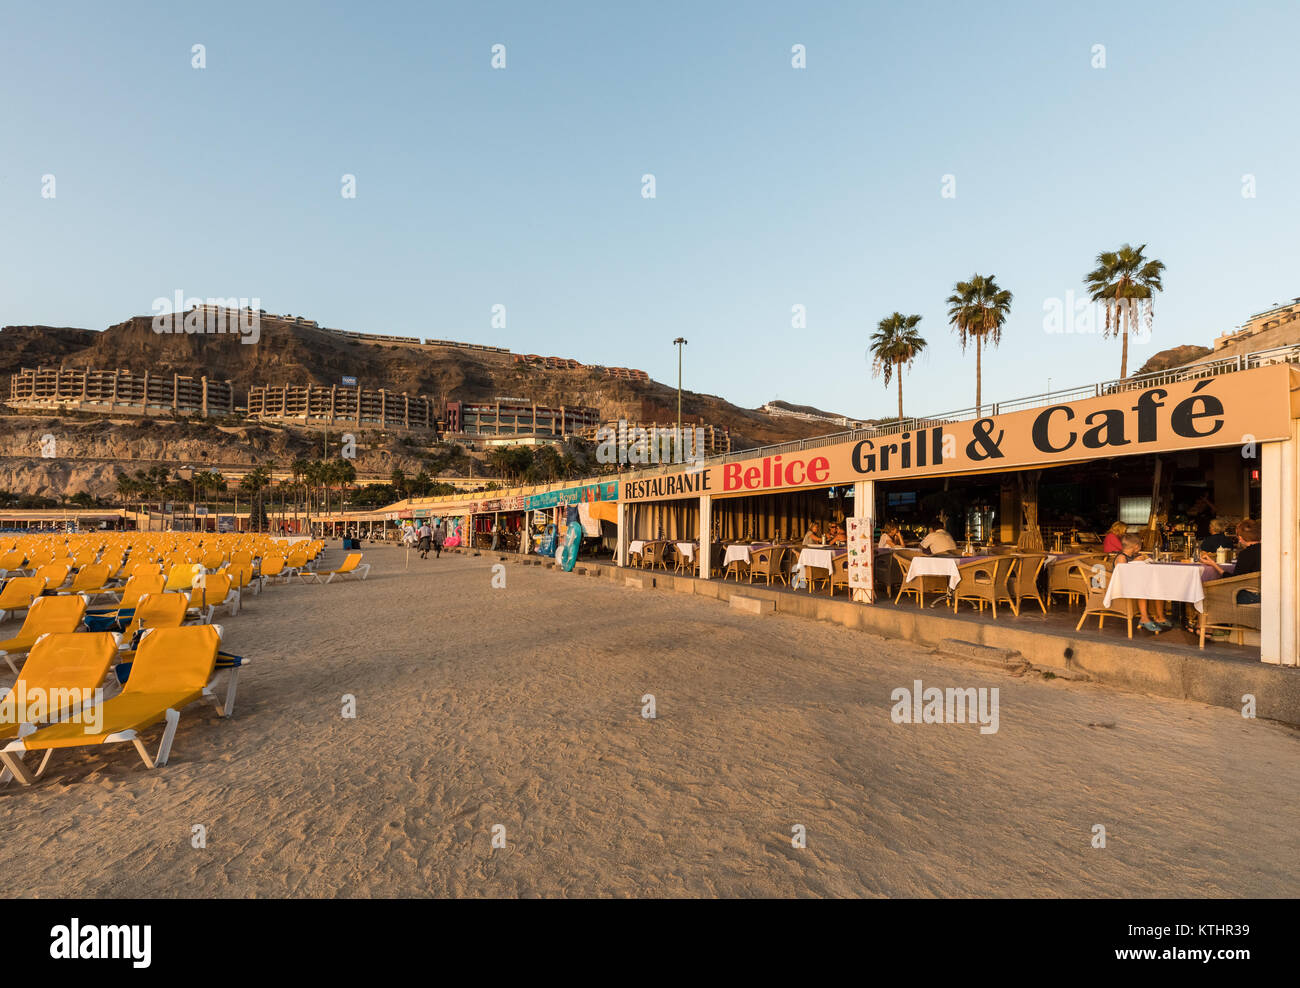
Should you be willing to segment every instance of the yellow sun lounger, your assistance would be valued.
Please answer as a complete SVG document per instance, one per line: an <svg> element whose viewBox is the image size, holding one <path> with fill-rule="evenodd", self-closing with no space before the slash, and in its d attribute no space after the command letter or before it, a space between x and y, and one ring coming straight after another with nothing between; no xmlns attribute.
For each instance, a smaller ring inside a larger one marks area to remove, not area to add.
<svg viewBox="0 0 1300 988"><path fill-rule="evenodd" d="M211 624L216 608L223 605L228 606L230 617L238 613L240 595L239 590L234 587L229 573L219 572L203 576L200 586L196 585L190 592L187 613L195 613L202 624Z"/></svg>
<svg viewBox="0 0 1300 988"><path fill-rule="evenodd" d="M0 741L23 735L23 722L16 718L21 706L30 712L35 706L34 694L39 690L44 712L40 719L44 723L56 723L79 705L85 692L101 687L116 652L116 643L110 633L55 633L43 635L32 648L13 685L0 702Z"/></svg>
<svg viewBox="0 0 1300 988"><path fill-rule="evenodd" d="M102 703L96 713L100 730L91 734L83 723L54 724L9 742L0 752L0 761L24 785L32 785L46 769L52 750L131 741L148 769L167 764L179 720L180 710L191 702L205 697L217 702L207 685L215 666L221 636L216 626L200 626L150 630L142 639L122 693ZM163 721L165 726L157 756L151 759L140 736L142 732ZM47 754L35 773L22 761L25 752L46 750Z"/></svg>
<svg viewBox="0 0 1300 988"><path fill-rule="evenodd" d="M86 609L86 600L80 596L49 596L38 598L33 602L17 635L0 643L0 658L6 662L16 676L19 671L13 660L30 651L40 637L48 633L72 633L81 625Z"/></svg>
<svg viewBox="0 0 1300 988"><path fill-rule="evenodd" d="M362 580L366 579L372 564L361 563L362 553L351 553L345 559L342 565L331 571L308 571L298 573L299 577L307 582L322 582L328 584L336 577L355 576Z"/></svg>
<svg viewBox="0 0 1300 988"><path fill-rule="evenodd" d="M185 560L184 562L175 562L169 567L164 592L187 591L191 589L194 576L203 572L202 564L193 564Z"/></svg>
<svg viewBox="0 0 1300 988"><path fill-rule="evenodd" d="M44 578L30 576L28 577L15 577L7 581L0 593L0 624L11 617L16 617L18 612L27 610L35 599L39 599L45 587Z"/></svg>
<svg viewBox="0 0 1300 988"><path fill-rule="evenodd" d="M108 564L91 563L84 566L76 573L70 586L65 589L58 591L62 594L79 593L86 593L93 596L105 591L110 577L110 569Z"/></svg>
<svg viewBox="0 0 1300 988"><path fill-rule="evenodd" d="M184 593L167 593L143 594L135 608L133 616L121 636L121 648L129 648L137 632L145 629L166 628L178 628L182 626L189 606L189 596Z"/></svg>
<svg viewBox="0 0 1300 988"><path fill-rule="evenodd" d="M23 569L26 558L25 551L18 549L12 549L0 554L0 577L7 576L9 572L19 571Z"/></svg>
<svg viewBox="0 0 1300 988"><path fill-rule="evenodd" d="M77 717L82 710L103 698L94 691L100 690L116 651L116 644L111 634L60 633L43 635L32 649L13 686L0 701L0 743L27 736L41 726ZM7 782L12 774L6 767L0 774L0 783Z"/></svg>
<svg viewBox="0 0 1300 988"><path fill-rule="evenodd" d="M38 568L33 575L38 578L44 578L46 582L46 589L53 590L59 589L67 579L71 568L67 563L59 562L50 562Z"/></svg>

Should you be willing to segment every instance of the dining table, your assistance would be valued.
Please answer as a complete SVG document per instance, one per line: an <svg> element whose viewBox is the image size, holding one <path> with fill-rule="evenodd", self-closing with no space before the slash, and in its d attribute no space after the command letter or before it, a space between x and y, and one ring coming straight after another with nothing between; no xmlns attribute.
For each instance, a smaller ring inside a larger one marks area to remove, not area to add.
<svg viewBox="0 0 1300 988"><path fill-rule="evenodd" d="M725 551L723 563L724 568L734 561L742 561L748 565L751 561L752 551L768 547L773 543L762 542L729 544Z"/></svg>
<svg viewBox="0 0 1300 988"><path fill-rule="evenodd" d="M989 555L976 555L957 557L916 555L910 563L903 582L908 582L921 576L947 576L950 591L955 589L961 582L958 566L996 557Z"/></svg>
<svg viewBox="0 0 1300 988"><path fill-rule="evenodd" d="M831 546L823 547L809 546L800 549L797 561L792 568L792 572L800 572L809 567L831 571L836 558L847 555L847 547Z"/></svg>
<svg viewBox="0 0 1300 988"><path fill-rule="evenodd" d="M1180 601L1193 604L1198 612L1203 611L1204 590L1202 566L1198 563L1186 562L1157 563L1146 560L1137 560L1116 566L1107 583L1103 604L1111 609L1117 601L1124 601L1131 620L1134 601L1142 600L1165 601Z"/></svg>

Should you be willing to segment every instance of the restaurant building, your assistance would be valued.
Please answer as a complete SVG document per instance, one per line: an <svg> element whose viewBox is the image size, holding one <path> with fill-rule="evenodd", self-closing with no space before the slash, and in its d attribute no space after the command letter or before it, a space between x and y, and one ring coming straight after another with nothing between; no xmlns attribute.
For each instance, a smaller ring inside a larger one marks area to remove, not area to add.
<svg viewBox="0 0 1300 988"><path fill-rule="evenodd" d="M1007 546L1049 552L1095 543L1113 522L1124 521L1141 534L1144 547L1174 555L1198 545L1212 518L1231 523L1252 517L1262 526L1258 641L1262 661L1295 666L1300 635L1298 422L1300 410L1300 352L1292 348L1208 361L1151 374L930 417L914 419L627 475L620 479L618 563L626 566L633 546L651 540L694 541L700 579L716 579L723 573L718 543L799 541L812 523L840 520L874 542L880 522L895 521L919 534L937 517L960 545ZM877 595L874 552L853 553L850 540L847 583L852 599L870 603Z"/></svg>

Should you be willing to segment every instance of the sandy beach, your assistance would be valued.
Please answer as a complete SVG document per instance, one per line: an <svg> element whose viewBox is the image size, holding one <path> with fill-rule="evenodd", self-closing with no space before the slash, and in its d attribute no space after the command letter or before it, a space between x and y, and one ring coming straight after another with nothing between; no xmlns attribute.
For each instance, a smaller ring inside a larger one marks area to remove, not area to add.
<svg viewBox="0 0 1300 988"><path fill-rule="evenodd" d="M0 787L0 886L8 896L1185 896L1293 896L1300 892L1300 839L1292 823L1300 773L1300 733L1226 710L1030 675L1015 677L939 656L926 649L808 620L740 615L711 599L624 588L570 574L507 565L505 588L492 588L492 556L434 559L372 546L366 583L271 586L225 624L228 648L249 657L233 721L197 704L184 711L169 766L149 773L128 748L56 756L47 777L31 789ZM971 724L895 724L890 692L920 679L926 686L1000 689L1000 730L987 735ZM646 693L655 695L656 719L640 716ZM806 848L791 847L794 826L806 829ZM190 845L195 825L206 830L206 848ZM355 697L356 718L342 717L346 693ZM1098 823L1106 828L1106 848L1091 846ZM505 848L491 846L497 825L504 827Z"/></svg>

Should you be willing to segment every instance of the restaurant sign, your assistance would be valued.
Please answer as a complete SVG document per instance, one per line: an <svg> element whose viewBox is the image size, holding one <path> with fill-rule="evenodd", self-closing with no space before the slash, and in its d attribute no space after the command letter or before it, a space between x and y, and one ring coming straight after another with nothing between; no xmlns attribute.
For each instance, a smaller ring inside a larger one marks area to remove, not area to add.
<svg viewBox="0 0 1300 988"><path fill-rule="evenodd" d="M1119 391L1100 397L959 422L932 422L925 428L737 462L690 467L678 473L622 482L621 500L633 502L714 495L729 496L803 488L845 485L861 480L892 480L1054 465L1079 460L1248 444L1284 439L1290 435L1292 369L1279 365L1197 380Z"/></svg>
<svg viewBox="0 0 1300 988"><path fill-rule="evenodd" d="M526 499L528 508L534 510L601 501L613 500L617 499L618 481L607 481L547 492L530 496Z"/></svg>

